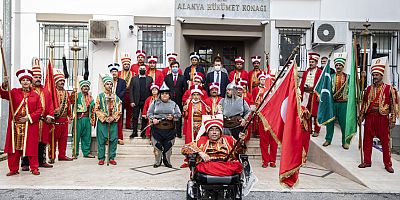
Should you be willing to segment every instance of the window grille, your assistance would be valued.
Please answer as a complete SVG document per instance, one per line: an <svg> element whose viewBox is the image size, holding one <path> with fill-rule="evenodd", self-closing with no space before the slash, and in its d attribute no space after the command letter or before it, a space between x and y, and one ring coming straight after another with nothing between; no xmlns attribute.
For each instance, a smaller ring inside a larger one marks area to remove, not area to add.
<svg viewBox="0 0 400 200"><path fill-rule="evenodd" d="M163 68L167 65L164 62L166 58L166 26L162 25L138 25L138 49L141 49L145 51L147 56L153 55L158 57L157 68ZM147 62L147 57L146 60Z"/></svg>
<svg viewBox="0 0 400 200"><path fill-rule="evenodd" d="M366 64L367 80L366 85L372 83L370 72L371 63L372 59L380 57L388 56L388 61L390 69L390 78L391 84L395 86L399 89L399 80L398 63L399 55L398 57L399 42L398 38L400 31L384 30L370 30L374 34L366 39ZM359 71L361 71L361 67L363 63L364 49L364 38L360 34L362 30L353 30L353 39L356 35L358 48L357 52L358 54L358 59Z"/></svg>
<svg viewBox="0 0 400 200"><path fill-rule="evenodd" d="M42 70L44 74L47 66L48 60L50 57L50 44L53 43L54 45L54 56L53 58L54 62L53 64L54 68L63 69L62 58L64 54L67 62L68 71L70 78L66 82L66 89L72 90L74 85L73 80L73 68L74 70L73 61L73 56L74 52L70 50L73 45L72 41L74 37L78 38L79 42L78 46L81 47L81 51L78 52L78 64L77 69L78 75L83 76L84 72L84 63L85 59L88 55L88 28L87 24L56 24L41 23L39 26L39 58L41 62Z"/></svg>
<svg viewBox="0 0 400 200"><path fill-rule="evenodd" d="M305 44L306 44L306 33L307 29L299 28L283 28L279 29L279 38L278 36L279 41L278 41L280 53L279 56L280 69L282 68L286 61L286 60L296 46L300 44L300 47L298 55L296 58L296 61L299 68L299 71L305 71L307 68L307 52Z"/></svg>

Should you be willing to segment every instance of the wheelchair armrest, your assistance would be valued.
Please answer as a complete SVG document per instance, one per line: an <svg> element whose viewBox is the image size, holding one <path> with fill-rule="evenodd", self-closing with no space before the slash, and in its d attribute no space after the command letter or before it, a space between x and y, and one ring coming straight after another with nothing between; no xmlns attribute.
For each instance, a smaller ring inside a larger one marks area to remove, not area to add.
<svg viewBox="0 0 400 200"><path fill-rule="evenodd" d="M197 151L196 153L190 154L187 156L188 160L188 165L190 169L194 169L196 165L196 159L198 155Z"/></svg>

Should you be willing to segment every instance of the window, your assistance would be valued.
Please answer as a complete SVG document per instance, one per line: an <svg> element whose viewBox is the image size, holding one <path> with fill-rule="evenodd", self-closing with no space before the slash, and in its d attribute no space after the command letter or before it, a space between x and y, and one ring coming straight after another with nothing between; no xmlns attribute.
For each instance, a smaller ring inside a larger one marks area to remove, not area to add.
<svg viewBox="0 0 400 200"><path fill-rule="evenodd" d="M292 28L281 28L283 29L279 29L279 43L278 41L280 51L279 58L280 67L281 67L285 64L286 60L291 53L294 48L298 45L300 45L300 48L298 56L296 57L296 61L299 67L299 71L305 71L307 68L307 53L305 45L306 43L306 30L308 29Z"/></svg>
<svg viewBox="0 0 400 200"><path fill-rule="evenodd" d="M399 49L399 43L398 39L399 31L381 30L370 30L374 35L367 38L366 41L366 52L365 50L366 58L366 64L367 80L366 85L372 83L371 77L369 71L371 64L372 59L380 57L384 57L387 56L390 69L390 80L391 84L395 86L399 89L399 76L397 62L398 64L398 54L397 50ZM354 32L357 38L357 42L358 48L357 52L358 54L358 59L359 71L361 71L361 67L363 64L364 48L364 44L362 36L360 36L361 30L355 30Z"/></svg>
<svg viewBox="0 0 400 200"><path fill-rule="evenodd" d="M75 37L79 39L79 43L78 46L82 48L78 53L78 64L77 68L78 76L83 76L84 72L84 61L88 54L88 28L87 24L50 24L44 23L39 25L40 29L39 37L40 35L39 44L40 47L39 52L39 56L41 63L42 68L45 71L51 52L50 44L53 43L54 44L53 61L54 68L63 69L62 59L65 54L67 65L68 71L70 78L66 82L66 89L72 90L74 85L73 80L73 74L74 64L73 66L74 52L70 50L73 45L72 39Z"/></svg>
<svg viewBox="0 0 400 200"><path fill-rule="evenodd" d="M165 66L164 59L165 61L166 55L166 51L165 53L166 45L166 26L160 25L138 25L138 49L141 49L145 51L147 56L154 55L152 56L157 56L158 58L157 68L164 68Z"/></svg>
<svg viewBox="0 0 400 200"><path fill-rule="evenodd" d="M213 55L213 51L212 47L201 46L198 51L200 58L200 63L202 63L205 68L205 71L209 70L208 69L212 64Z"/></svg>

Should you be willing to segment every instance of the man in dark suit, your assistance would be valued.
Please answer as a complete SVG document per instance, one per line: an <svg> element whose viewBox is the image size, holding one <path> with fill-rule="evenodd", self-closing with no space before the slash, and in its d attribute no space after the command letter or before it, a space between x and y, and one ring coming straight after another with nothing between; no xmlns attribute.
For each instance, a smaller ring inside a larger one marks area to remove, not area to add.
<svg viewBox="0 0 400 200"><path fill-rule="evenodd" d="M126 91L126 81L120 78L119 79L118 72L120 65L117 63L113 63L115 64L110 64L108 67L112 75L114 84L113 85L113 93L114 93L119 97L122 102L122 114L124 111L124 99ZM122 132L123 126L123 119L121 116L118 121L118 144L122 145L124 144L123 139L123 130Z"/></svg>
<svg viewBox="0 0 400 200"><path fill-rule="evenodd" d="M193 78L195 74L195 72L201 72L202 74L206 74L202 65L199 65L199 61L200 57L198 53L196 52L192 52L190 55L191 65L186 68L184 72L184 76L186 81L187 81L189 88L193 83Z"/></svg>
<svg viewBox="0 0 400 200"><path fill-rule="evenodd" d="M130 83L129 92L130 90L130 97L131 107L133 107L133 131L131 135L130 134L130 138L133 138L138 136L137 132L139 115L142 110L143 113L143 109L145 101L151 94L150 88L151 84L153 81L151 77L146 75L146 66L143 65L139 67L139 74L133 77ZM141 135L139 135L143 138L146 138L145 133L144 131L143 133L143 129L147 124L147 119L143 118L142 117L141 128Z"/></svg>
<svg viewBox="0 0 400 200"><path fill-rule="evenodd" d="M220 89L219 97L220 96L224 98L225 97L226 89L227 85L229 84L228 75L228 74L222 71L222 65L221 61L218 61L218 60L214 62L214 70L208 73L207 72L206 81L206 89L209 96L211 96L209 87L207 86L211 83L215 83L213 82L219 83Z"/></svg>
<svg viewBox="0 0 400 200"><path fill-rule="evenodd" d="M187 83L183 75L179 74L179 62L175 61L174 61L170 64L172 73L168 74L164 79L165 84L170 88L171 95L171 100L175 102L179 107L182 113L183 108L182 99L184 93L187 89L188 88ZM177 137L182 138L182 118L180 118L176 125L177 129Z"/></svg>

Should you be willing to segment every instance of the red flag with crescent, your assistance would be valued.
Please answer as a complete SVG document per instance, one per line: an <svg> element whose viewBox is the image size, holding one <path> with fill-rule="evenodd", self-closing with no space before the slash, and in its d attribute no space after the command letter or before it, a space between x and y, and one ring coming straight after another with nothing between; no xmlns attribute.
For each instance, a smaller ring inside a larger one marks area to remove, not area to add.
<svg viewBox="0 0 400 200"><path fill-rule="evenodd" d="M260 117L266 129L269 129L272 135L277 142L277 143L281 145L281 154L279 176L280 183L285 186L291 188L297 184L298 180L299 170L302 164L303 158L302 131L301 120L301 107L300 103L297 76L297 67L294 62L289 68L282 80L282 81L276 88L275 92L271 95L267 99L260 109Z"/></svg>
<svg viewBox="0 0 400 200"><path fill-rule="evenodd" d="M48 90L51 95L51 100L52 98L54 108L58 108L59 106L59 100L58 102L56 87L54 79L53 67L51 61L50 59L47 66L46 73L45 88Z"/></svg>

